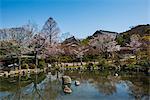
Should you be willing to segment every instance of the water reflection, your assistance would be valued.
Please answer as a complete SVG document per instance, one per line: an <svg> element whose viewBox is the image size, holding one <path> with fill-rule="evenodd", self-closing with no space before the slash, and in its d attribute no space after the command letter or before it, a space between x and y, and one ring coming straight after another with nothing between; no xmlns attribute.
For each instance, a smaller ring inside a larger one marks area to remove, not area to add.
<svg viewBox="0 0 150 100"><path fill-rule="evenodd" d="M108 100L111 99L116 99L127 100L127 99L148 100L150 95L150 90L149 86L150 78L144 74L142 73L119 73L118 72L119 76L114 76L115 72L109 72L105 71L101 72L97 71L89 72L76 72L78 71L71 72L67 71L62 74L63 73L56 73L58 74L53 73L53 75L50 73L46 73L48 74L41 73L37 75L20 76L16 77L4 78L0 77L0 99L5 100L78 100L99 100L99 98ZM70 94L67 94L63 93L62 86L61 77L62 75L66 75L70 76L73 80L73 81L70 88L74 91ZM74 84L74 80L79 80L81 83L81 85L76 87Z"/></svg>

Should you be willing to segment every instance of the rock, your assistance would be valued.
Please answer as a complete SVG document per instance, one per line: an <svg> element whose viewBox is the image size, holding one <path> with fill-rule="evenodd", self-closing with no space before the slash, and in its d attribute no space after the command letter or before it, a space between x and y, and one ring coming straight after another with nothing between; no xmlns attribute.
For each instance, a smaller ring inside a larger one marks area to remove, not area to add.
<svg viewBox="0 0 150 100"><path fill-rule="evenodd" d="M118 76L117 72L115 75L116 76Z"/></svg>
<svg viewBox="0 0 150 100"><path fill-rule="evenodd" d="M79 86L80 84L80 82L76 80L75 83L76 86Z"/></svg>
<svg viewBox="0 0 150 100"><path fill-rule="evenodd" d="M148 69L148 73L150 73L150 69Z"/></svg>
<svg viewBox="0 0 150 100"><path fill-rule="evenodd" d="M63 92L64 91L66 93L72 93L72 90L66 85L65 84Z"/></svg>
<svg viewBox="0 0 150 100"><path fill-rule="evenodd" d="M63 84L71 84L72 81L70 77L68 76L63 76L62 79Z"/></svg>

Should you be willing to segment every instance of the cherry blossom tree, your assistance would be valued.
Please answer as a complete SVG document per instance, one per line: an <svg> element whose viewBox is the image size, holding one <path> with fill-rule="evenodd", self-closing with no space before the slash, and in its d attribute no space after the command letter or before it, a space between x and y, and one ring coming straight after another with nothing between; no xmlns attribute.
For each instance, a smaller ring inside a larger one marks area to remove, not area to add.
<svg viewBox="0 0 150 100"><path fill-rule="evenodd" d="M40 31L42 32L38 32L34 37L31 44L34 49L35 60L36 68L37 69L38 62L38 58L42 57L43 58L47 58L48 56L58 54L55 52L58 52L58 50L56 50L57 37L59 33L59 29L55 20L52 20L54 19L50 17L46 22L44 25L42 30Z"/></svg>
<svg viewBox="0 0 150 100"><path fill-rule="evenodd" d="M96 48L99 54L100 53L105 53L107 51L107 47L108 45L107 44L112 41L113 41L110 35L102 34L100 36L99 34L96 38L95 36L94 39L90 40L90 45Z"/></svg>
<svg viewBox="0 0 150 100"><path fill-rule="evenodd" d="M96 37L93 37L95 38L91 40L90 43L91 46L95 47L95 49L96 49L98 53L103 55L104 54L106 58L109 52L112 56L113 57L114 56L114 52L121 50L120 49L120 45L117 45L117 42L114 40L115 39L110 36L112 35L102 34Z"/></svg>
<svg viewBox="0 0 150 100"><path fill-rule="evenodd" d="M31 39L33 35L34 31L34 27L31 26L31 24L26 24L28 25L25 25L21 27L16 28L4 29L4 30L2 34L4 34L6 36L3 40L3 42L8 43L6 44L11 44L11 46L9 45L5 45L1 48L5 48L5 50L9 51L7 55L12 55L12 54L17 56L18 60L19 68L20 71L21 67L21 58L22 54L26 53L27 51L28 53L28 46L29 42Z"/></svg>
<svg viewBox="0 0 150 100"><path fill-rule="evenodd" d="M80 59L81 64L82 66L82 59L84 55L89 49L88 48L84 48L86 47L81 45L76 49L74 49L74 54L75 52L76 57Z"/></svg>
<svg viewBox="0 0 150 100"><path fill-rule="evenodd" d="M142 44L140 41L140 36L137 34L135 34L130 37L130 41L131 41L129 45L130 46L135 49L139 48Z"/></svg>

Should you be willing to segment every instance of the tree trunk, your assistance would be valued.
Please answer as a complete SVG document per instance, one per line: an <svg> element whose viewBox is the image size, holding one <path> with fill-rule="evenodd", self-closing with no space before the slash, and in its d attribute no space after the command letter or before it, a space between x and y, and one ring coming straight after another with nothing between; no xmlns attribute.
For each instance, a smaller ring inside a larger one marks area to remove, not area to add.
<svg viewBox="0 0 150 100"><path fill-rule="evenodd" d="M35 69L37 74L37 72L38 60L38 56L37 58L38 54L36 49L35 54Z"/></svg>
<svg viewBox="0 0 150 100"><path fill-rule="evenodd" d="M50 46L52 43L52 36L50 34L49 38Z"/></svg>
<svg viewBox="0 0 150 100"><path fill-rule="evenodd" d="M59 74L57 70L57 80L59 78Z"/></svg>
<svg viewBox="0 0 150 100"><path fill-rule="evenodd" d="M74 64L74 60L73 62L73 66L76 66Z"/></svg>
<svg viewBox="0 0 150 100"><path fill-rule="evenodd" d="M19 75L18 80L18 90L19 94L18 95L18 99L21 100L21 75Z"/></svg>
<svg viewBox="0 0 150 100"><path fill-rule="evenodd" d="M19 54L18 58L19 62L18 61L19 67L19 72L21 75L21 56Z"/></svg>
<svg viewBox="0 0 150 100"><path fill-rule="evenodd" d="M82 62L82 56L81 59L80 57L81 65L83 65Z"/></svg>

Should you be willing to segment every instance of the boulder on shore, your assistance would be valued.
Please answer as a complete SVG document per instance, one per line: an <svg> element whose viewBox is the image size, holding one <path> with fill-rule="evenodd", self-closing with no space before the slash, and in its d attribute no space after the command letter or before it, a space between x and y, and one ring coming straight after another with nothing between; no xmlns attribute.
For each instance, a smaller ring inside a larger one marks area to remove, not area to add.
<svg viewBox="0 0 150 100"><path fill-rule="evenodd" d="M66 85L65 85L63 90L65 94L66 93L72 93L72 90Z"/></svg>
<svg viewBox="0 0 150 100"><path fill-rule="evenodd" d="M76 80L75 83L76 86L79 86L80 84L80 82Z"/></svg>
<svg viewBox="0 0 150 100"><path fill-rule="evenodd" d="M62 83L65 84L71 84L72 81L70 77L68 76L63 76L62 79Z"/></svg>

